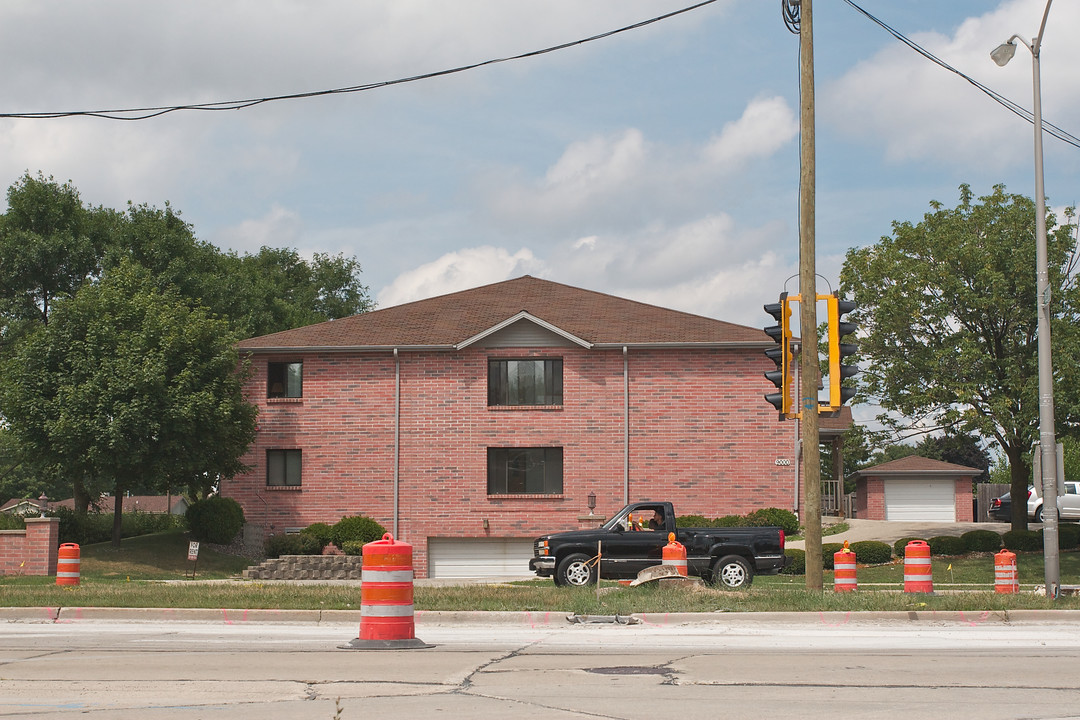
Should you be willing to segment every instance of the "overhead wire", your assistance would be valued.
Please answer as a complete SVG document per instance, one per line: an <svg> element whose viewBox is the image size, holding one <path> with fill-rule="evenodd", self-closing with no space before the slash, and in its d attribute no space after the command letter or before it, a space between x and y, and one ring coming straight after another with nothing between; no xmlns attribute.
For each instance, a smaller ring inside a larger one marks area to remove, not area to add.
<svg viewBox="0 0 1080 720"><path fill-rule="evenodd" d="M277 101L304 99L354 93L456 74L492 65L535 57L585 44L648 26L701 8L719 0L703 0L695 4L642 21L581 39L511 56L493 59L392 80L375 82L337 88L227 101L119 109L89 110L53 112L22 112L0 113L0 118L25 119L51 119L69 117L93 117L113 120L132 121L151 119L167 114L186 110L203 111L239 110Z"/></svg>
<svg viewBox="0 0 1080 720"><path fill-rule="evenodd" d="M913 41L851 0L843 0L852 8L885 30L895 38L925 58L962 78L1010 111L1030 123L1034 124L1034 114L1022 106L1007 98L954 67ZM1043 119L1044 132L1074 147L1080 148L1080 138Z"/></svg>

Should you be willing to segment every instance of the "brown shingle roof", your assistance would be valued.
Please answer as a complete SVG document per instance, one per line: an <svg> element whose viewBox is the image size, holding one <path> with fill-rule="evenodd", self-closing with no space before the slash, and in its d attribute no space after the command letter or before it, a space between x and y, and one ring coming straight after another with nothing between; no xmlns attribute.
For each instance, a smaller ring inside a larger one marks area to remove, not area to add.
<svg viewBox="0 0 1080 720"><path fill-rule="evenodd" d="M983 470L912 455L858 471L857 475L862 476L905 475L953 475L974 477L982 474Z"/></svg>
<svg viewBox="0 0 1080 720"><path fill-rule="evenodd" d="M649 345L768 346L772 343L762 330L672 310L528 276L524 277L242 341L239 345L240 350L262 350L316 348L449 348L461 345L523 312L593 346Z"/></svg>

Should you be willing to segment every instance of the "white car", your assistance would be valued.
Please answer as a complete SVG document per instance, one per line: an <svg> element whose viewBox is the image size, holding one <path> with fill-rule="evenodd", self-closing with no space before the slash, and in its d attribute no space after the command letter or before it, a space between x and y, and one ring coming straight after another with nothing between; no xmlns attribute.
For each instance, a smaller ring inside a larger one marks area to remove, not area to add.
<svg viewBox="0 0 1080 720"><path fill-rule="evenodd" d="M1059 519L1064 520L1080 520L1080 483L1069 481L1064 483L1066 493L1058 497L1058 503ZM1029 486L1029 490L1027 503L1028 509L1028 516L1036 522L1043 522L1043 500L1038 486Z"/></svg>

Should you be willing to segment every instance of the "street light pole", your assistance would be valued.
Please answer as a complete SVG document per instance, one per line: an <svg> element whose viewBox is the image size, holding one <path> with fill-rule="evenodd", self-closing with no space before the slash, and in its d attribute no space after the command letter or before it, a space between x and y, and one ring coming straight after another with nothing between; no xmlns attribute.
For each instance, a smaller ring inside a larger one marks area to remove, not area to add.
<svg viewBox="0 0 1080 720"><path fill-rule="evenodd" d="M1058 495L1056 447L1050 326L1050 296L1043 161L1043 137L1040 58L1041 44L1052 0L1047 1L1038 35L1032 43L1015 34L991 53L992 59L1000 66L1006 65L1015 53L1015 40L1020 40L1031 51L1033 66L1033 104L1035 171L1037 307L1037 338L1041 482L1043 499L1044 573L1047 597L1057 598L1060 585L1060 574L1058 542Z"/></svg>

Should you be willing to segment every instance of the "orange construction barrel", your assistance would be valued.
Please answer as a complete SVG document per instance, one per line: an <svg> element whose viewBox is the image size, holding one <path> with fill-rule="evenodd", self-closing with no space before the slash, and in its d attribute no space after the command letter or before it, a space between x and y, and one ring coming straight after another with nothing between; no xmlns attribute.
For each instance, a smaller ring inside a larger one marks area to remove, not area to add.
<svg viewBox="0 0 1080 720"><path fill-rule="evenodd" d="M929 546L924 540L912 540L905 546L904 575L904 593L933 593L933 580Z"/></svg>
<svg viewBox="0 0 1080 720"><path fill-rule="evenodd" d="M857 571L856 554L850 550L848 541L845 541L842 549L834 554L834 591L838 593L843 592L851 592L857 590Z"/></svg>
<svg viewBox="0 0 1080 720"><path fill-rule="evenodd" d="M389 532L381 539L364 545L362 549L361 594L361 620L359 638L342 647L348 649L405 649L433 647L415 637L414 624L412 545L395 540Z"/></svg>
<svg viewBox="0 0 1080 720"><path fill-rule="evenodd" d="M667 565L674 566L677 570L679 575L687 576L687 555L685 546L675 540L675 533L669 533L668 538L668 544L663 548L662 555L662 565Z"/></svg>
<svg viewBox="0 0 1080 720"><path fill-rule="evenodd" d="M994 556L995 570L995 594L1014 594L1019 593L1018 571L1016 559L1016 555L1005 548Z"/></svg>
<svg viewBox="0 0 1080 720"><path fill-rule="evenodd" d="M56 585L75 586L80 585L80 545L73 543L64 543L59 546L57 562Z"/></svg>

